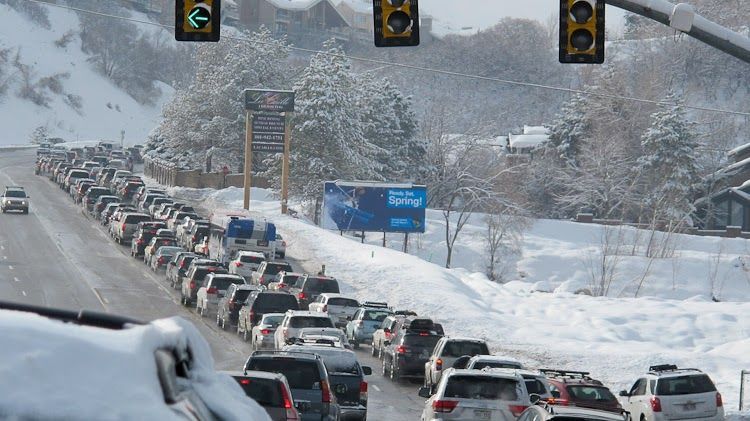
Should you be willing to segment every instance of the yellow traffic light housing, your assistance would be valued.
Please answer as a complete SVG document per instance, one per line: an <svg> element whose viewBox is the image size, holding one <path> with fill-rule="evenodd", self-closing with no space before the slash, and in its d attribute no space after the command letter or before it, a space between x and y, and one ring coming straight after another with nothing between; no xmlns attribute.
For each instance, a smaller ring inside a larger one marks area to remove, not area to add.
<svg viewBox="0 0 750 421"><path fill-rule="evenodd" d="M220 0L175 0L175 39L179 41L212 42L218 42L220 38L220 33L221 5Z"/></svg>
<svg viewBox="0 0 750 421"><path fill-rule="evenodd" d="M600 64L604 62L605 22L605 0L560 0L560 26L559 59L560 63L595 63Z"/></svg>
<svg viewBox="0 0 750 421"><path fill-rule="evenodd" d="M415 46L419 45L419 27L418 0L373 0L374 28L375 47L388 47Z"/></svg>

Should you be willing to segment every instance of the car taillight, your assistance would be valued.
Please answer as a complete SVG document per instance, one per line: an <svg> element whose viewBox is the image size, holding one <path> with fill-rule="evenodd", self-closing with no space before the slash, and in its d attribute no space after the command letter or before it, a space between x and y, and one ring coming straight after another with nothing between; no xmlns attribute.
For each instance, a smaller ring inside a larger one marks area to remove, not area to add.
<svg viewBox="0 0 750 421"><path fill-rule="evenodd" d="M215 287L211 287L207 289L207 293L210 294L216 294L218 291L219 290Z"/></svg>
<svg viewBox="0 0 750 421"><path fill-rule="evenodd" d="M281 393L283 401L286 414L286 421L299 421L298 413L294 407L294 404L291 397L290 391L282 385L281 388Z"/></svg>
<svg viewBox="0 0 750 421"><path fill-rule="evenodd" d="M236 262L233 264L237 267L241 267L243 266L242 262L238 262L240 261Z"/></svg>
<svg viewBox="0 0 750 421"><path fill-rule="evenodd" d="M360 381L360 402L366 402L368 399L368 383L364 381Z"/></svg>
<svg viewBox="0 0 750 421"><path fill-rule="evenodd" d="M717 392L716 395L716 406L718 407L722 407L723 405L723 400L721 394Z"/></svg>
<svg viewBox="0 0 750 421"><path fill-rule="evenodd" d="M453 411L456 407L459 401L445 400L433 400L432 405L433 411L439 413L449 413Z"/></svg>
<svg viewBox="0 0 750 421"><path fill-rule="evenodd" d="M142 245L144 244L144 240L142 239L140 239L136 241L137 245Z"/></svg>
<svg viewBox="0 0 750 421"><path fill-rule="evenodd" d="M124 231L126 230L126 224L123 223L121 227L121 230Z"/></svg>
<svg viewBox="0 0 750 421"><path fill-rule="evenodd" d="M269 329L261 329L260 333L263 335L267 335L271 333L271 330Z"/></svg>
<svg viewBox="0 0 750 421"><path fill-rule="evenodd" d="M325 380L321 380L320 385L322 397L322 402L325 403L331 403L331 395L329 386L327 381Z"/></svg>
<svg viewBox="0 0 750 421"><path fill-rule="evenodd" d="M230 310L234 308L235 302L233 299L228 301L228 306Z"/></svg>
<svg viewBox="0 0 750 421"><path fill-rule="evenodd" d="M390 339L392 337L392 333L390 332L384 332L385 337L386 339Z"/></svg>
<svg viewBox="0 0 750 421"><path fill-rule="evenodd" d="M442 370L442 368L443 360L439 358L436 361L436 370Z"/></svg>
<svg viewBox="0 0 750 421"><path fill-rule="evenodd" d="M328 304L324 305L322 310L323 312L327 312L328 311L328 307L327 305Z"/></svg>
<svg viewBox="0 0 750 421"><path fill-rule="evenodd" d="M569 403L568 399L556 398L552 397L547 399L547 403L554 405L558 405L565 406L569 405Z"/></svg>
<svg viewBox="0 0 750 421"><path fill-rule="evenodd" d="M185 264L185 260L181 260L183 261L181 262L179 268L182 269L184 268Z"/></svg>
<svg viewBox="0 0 750 421"><path fill-rule="evenodd" d="M304 292L300 292L299 294L298 292L298 299L304 299L306 298L306 294Z"/></svg>
<svg viewBox="0 0 750 421"><path fill-rule="evenodd" d="M191 281L189 285L190 285L190 289L195 289L195 281Z"/></svg>
<svg viewBox="0 0 750 421"><path fill-rule="evenodd" d="M282 333L284 337L284 338L288 338L288 327L287 329L286 327L282 329Z"/></svg>
<svg viewBox="0 0 750 421"><path fill-rule="evenodd" d="M659 398L655 396L651 397L650 402L651 408L653 412L661 412L662 410L661 403Z"/></svg>
<svg viewBox="0 0 750 421"><path fill-rule="evenodd" d="M396 352L399 354L405 354L407 350L407 348L405 346L401 345L396 348Z"/></svg>
<svg viewBox="0 0 750 421"><path fill-rule="evenodd" d="M164 263L164 259L163 257L159 257L157 260L157 262L160 266L161 265Z"/></svg>
<svg viewBox="0 0 750 421"><path fill-rule="evenodd" d="M240 382L243 385L248 385L252 382L248 379L241 379Z"/></svg>
<svg viewBox="0 0 750 421"><path fill-rule="evenodd" d="M519 417L523 411L527 409L527 405L509 405L509 409L511 412L515 417Z"/></svg>
<svg viewBox="0 0 750 421"><path fill-rule="evenodd" d="M364 324L365 323L361 320L359 320L355 322L355 325L359 327L363 326Z"/></svg>

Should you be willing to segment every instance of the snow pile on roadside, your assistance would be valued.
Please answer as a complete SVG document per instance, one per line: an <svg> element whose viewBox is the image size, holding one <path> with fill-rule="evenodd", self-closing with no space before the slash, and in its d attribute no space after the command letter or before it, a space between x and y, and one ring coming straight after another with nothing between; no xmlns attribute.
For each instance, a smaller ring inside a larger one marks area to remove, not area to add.
<svg viewBox="0 0 750 421"><path fill-rule="evenodd" d="M267 414L259 405L247 397L234 380L213 370L213 358L208 344L192 324L180 318L161 319L145 325L122 330L112 330L67 324L30 313L0 310L0 331L4 340L0 352L0 418L41 419L181 419L165 405L155 366L154 351L160 348L173 348L190 347L194 363L191 369L196 391L221 419L234 419L268 420Z"/></svg>
<svg viewBox="0 0 750 421"><path fill-rule="evenodd" d="M251 200L251 209L262 213L275 222L287 242L287 252L304 263L309 272L325 263L328 273L341 281L343 292L361 299L384 300L397 308L410 309L441 320L449 333L486 338L496 350L516 357L530 366L549 366L590 371L616 391L626 388L652 364L668 363L701 368L711 375L724 396L727 408L737 407L739 369L750 368L746 327L750 322L750 303L713 302L702 293L685 300L662 298L607 298L575 295L560 288L552 293L532 292L544 285L518 281L501 284L490 282L483 274L461 269L446 269L411 255L357 241L317 227L303 220L279 215L279 204L267 195L261 200ZM525 243L534 247L525 268L536 281L554 272L579 270L579 251L588 237L604 227L556 221L538 221ZM171 189L172 194L198 196L205 207L239 208L242 203L242 189L197 192L190 189ZM717 239L686 236L684 247L692 253L707 252ZM697 256L685 269L696 271L687 281L694 282L706 274L697 266L703 257ZM654 290L671 291L673 280L654 277L651 281ZM737 253L740 246L728 240ZM679 289L690 287L680 280ZM260 198L258 191L253 190L253 198ZM633 270L625 264L622 271Z"/></svg>

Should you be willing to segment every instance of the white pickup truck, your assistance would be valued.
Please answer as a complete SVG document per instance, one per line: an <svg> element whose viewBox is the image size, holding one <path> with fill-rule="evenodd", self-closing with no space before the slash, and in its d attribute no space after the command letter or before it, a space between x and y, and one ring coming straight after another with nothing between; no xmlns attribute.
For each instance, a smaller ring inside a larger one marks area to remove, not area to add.
<svg viewBox="0 0 750 421"><path fill-rule="evenodd" d="M346 326L349 317L353 316L356 311L360 307L360 303L355 299L336 293L322 293L313 302L309 304L309 311L318 312L327 312L330 318L333 320L336 327L342 327Z"/></svg>

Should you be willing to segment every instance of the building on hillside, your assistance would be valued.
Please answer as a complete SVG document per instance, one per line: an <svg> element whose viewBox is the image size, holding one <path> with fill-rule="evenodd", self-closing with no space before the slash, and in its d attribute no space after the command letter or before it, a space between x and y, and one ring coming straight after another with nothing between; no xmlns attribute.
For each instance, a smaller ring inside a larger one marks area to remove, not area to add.
<svg viewBox="0 0 750 421"><path fill-rule="evenodd" d="M239 26L252 30L265 26L277 35L286 35L293 44L299 39L312 37L324 40L332 37L347 41L348 23L330 0L234 0L238 3L239 17Z"/></svg>
<svg viewBox="0 0 750 421"><path fill-rule="evenodd" d="M549 139L549 131L546 127L540 126L524 126L523 133L521 134L509 134L507 138L506 150L510 154L521 154L530 155L533 150L547 142Z"/></svg>
<svg viewBox="0 0 750 421"><path fill-rule="evenodd" d="M727 156L732 162L703 181L704 185L711 186L709 190L711 193L695 202L697 219L701 228L712 230L720 230L730 226L741 227L742 231L750 231L750 142L728 152Z"/></svg>

